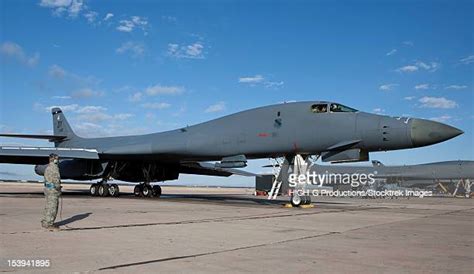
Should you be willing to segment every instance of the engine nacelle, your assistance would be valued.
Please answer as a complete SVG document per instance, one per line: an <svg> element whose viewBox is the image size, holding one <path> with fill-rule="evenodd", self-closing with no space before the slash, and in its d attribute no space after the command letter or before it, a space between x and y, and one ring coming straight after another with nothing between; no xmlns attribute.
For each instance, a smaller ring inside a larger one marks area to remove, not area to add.
<svg viewBox="0 0 474 274"><path fill-rule="evenodd" d="M58 165L59 167L61 179L87 180L91 180L99 178L103 175L104 168L101 163L94 161L72 159L74 160L61 160ZM48 165L35 165L35 173L41 176L44 176L45 170Z"/></svg>

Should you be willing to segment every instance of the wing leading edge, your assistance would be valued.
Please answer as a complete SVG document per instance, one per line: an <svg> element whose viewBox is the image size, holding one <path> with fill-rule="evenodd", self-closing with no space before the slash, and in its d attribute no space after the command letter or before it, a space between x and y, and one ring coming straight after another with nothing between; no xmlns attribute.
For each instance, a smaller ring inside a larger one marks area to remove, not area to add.
<svg viewBox="0 0 474 274"><path fill-rule="evenodd" d="M45 139L51 141L51 142L60 141L66 138L67 138L67 136L57 135L41 135L23 134L0 134L0 137L20 138L37 139Z"/></svg>
<svg viewBox="0 0 474 274"><path fill-rule="evenodd" d="M87 159L98 160L99 158L98 152L94 149L65 148L39 147L20 147L2 146L0 149L0 163L21 164L44 164L48 162L49 155L53 153L64 159Z"/></svg>

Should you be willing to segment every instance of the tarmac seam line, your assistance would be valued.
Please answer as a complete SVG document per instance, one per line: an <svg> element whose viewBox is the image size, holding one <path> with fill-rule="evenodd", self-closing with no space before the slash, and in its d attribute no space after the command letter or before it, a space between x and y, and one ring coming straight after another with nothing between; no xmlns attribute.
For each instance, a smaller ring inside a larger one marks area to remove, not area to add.
<svg viewBox="0 0 474 274"><path fill-rule="evenodd" d="M132 263L116 265L97 269L98 271L105 270L111 270L115 269L120 268L135 266L147 264L163 262L175 260L179 260L189 258L193 258L224 253L255 248L262 247L284 243L294 241L309 239L331 235L336 234L340 234L340 232L329 232L327 233L319 234L296 238L288 239L280 241L260 244L240 247L224 250L208 252L195 254L179 256L157 259L153 260L141 261Z"/></svg>

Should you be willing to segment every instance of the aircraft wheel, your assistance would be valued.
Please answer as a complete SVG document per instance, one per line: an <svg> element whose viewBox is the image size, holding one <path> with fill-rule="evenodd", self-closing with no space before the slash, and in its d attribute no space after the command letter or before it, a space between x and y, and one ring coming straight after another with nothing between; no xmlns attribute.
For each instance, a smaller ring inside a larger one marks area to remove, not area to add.
<svg viewBox="0 0 474 274"><path fill-rule="evenodd" d="M307 205L311 204L311 196L307 195L309 196L304 196L304 203L302 204Z"/></svg>
<svg viewBox="0 0 474 274"><path fill-rule="evenodd" d="M113 184L109 186L109 192L110 196L114 197L118 197L119 195L119 186L117 184Z"/></svg>
<svg viewBox="0 0 474 274"><path fill-rule="evenodd" d="M136 197L140 197L143 196L142 189L142 185L139 184L135 186L134 189L134 194Z"/></svg>
<svg viewBox="0 0 474 274"><path fill-rule="evenodd" d="M93 196L97 196L98 194L98 185L94 183L94 185L93 183L90 187L90 195Z"/></svg>
<svg viewBox="0 0 474 274"><path fill-rule="evenodd" d="M306 205L307 203L307 196L300 196L301 200L301 205Z"/></svg>
<svg viewBox="0 0 474 274"><path fill-rule="evenodd" d="M144 197L153 197L153 191L151 186L149 185L143 185L142 189L142 193Z"/></svg>
<svg viewBox="0 0 474 274"><path fill-rule="evenodd" d="M98 195L102 197L105 197L109 195L109 186L106 184L99 184L98 189Z"/></svg>
<svg viewBox="0 0 474 274"><path fill-rule="evenodd" d="M296 194L293 194L291 198L291 203L293 207L299 207L302 203L302 197Z"/></svg>
<svg viewBox="0 0 474 274"><path fill-rule="evenodd" d="M160 186L158 185L154 185L152 188L152 192L154 197L160 197L162 193L162 190Z"/></svg>

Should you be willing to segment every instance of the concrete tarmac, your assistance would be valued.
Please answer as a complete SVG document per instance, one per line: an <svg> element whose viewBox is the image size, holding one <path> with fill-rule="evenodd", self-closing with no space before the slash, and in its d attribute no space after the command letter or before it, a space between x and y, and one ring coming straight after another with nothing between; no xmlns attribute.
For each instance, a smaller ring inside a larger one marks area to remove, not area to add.
<svg viewBox="0 0 474 274"><path fill-rule="evenodd" d="M46 231L39 226L44 203L41 184L0 183L0 271L5 272L144 272L186 272L207 273L238 272L293 273L380 273L417 273L422 272L445 273L474 273L474 203L472 199L437 198L385 199L332 198L326 197L315 199L314 209L282 208L283 200L267 201L265 197L252 196L253 189L233 188L196 188L163 186L163 197L158 199L135 198L131 195L132 187L120 187L124 194L117 198L88 197L88 185L65 185L61 218L57 220L62 230L55 232ZM7 260L48 259L52 265L48 268L9 267Z"/></svg>

